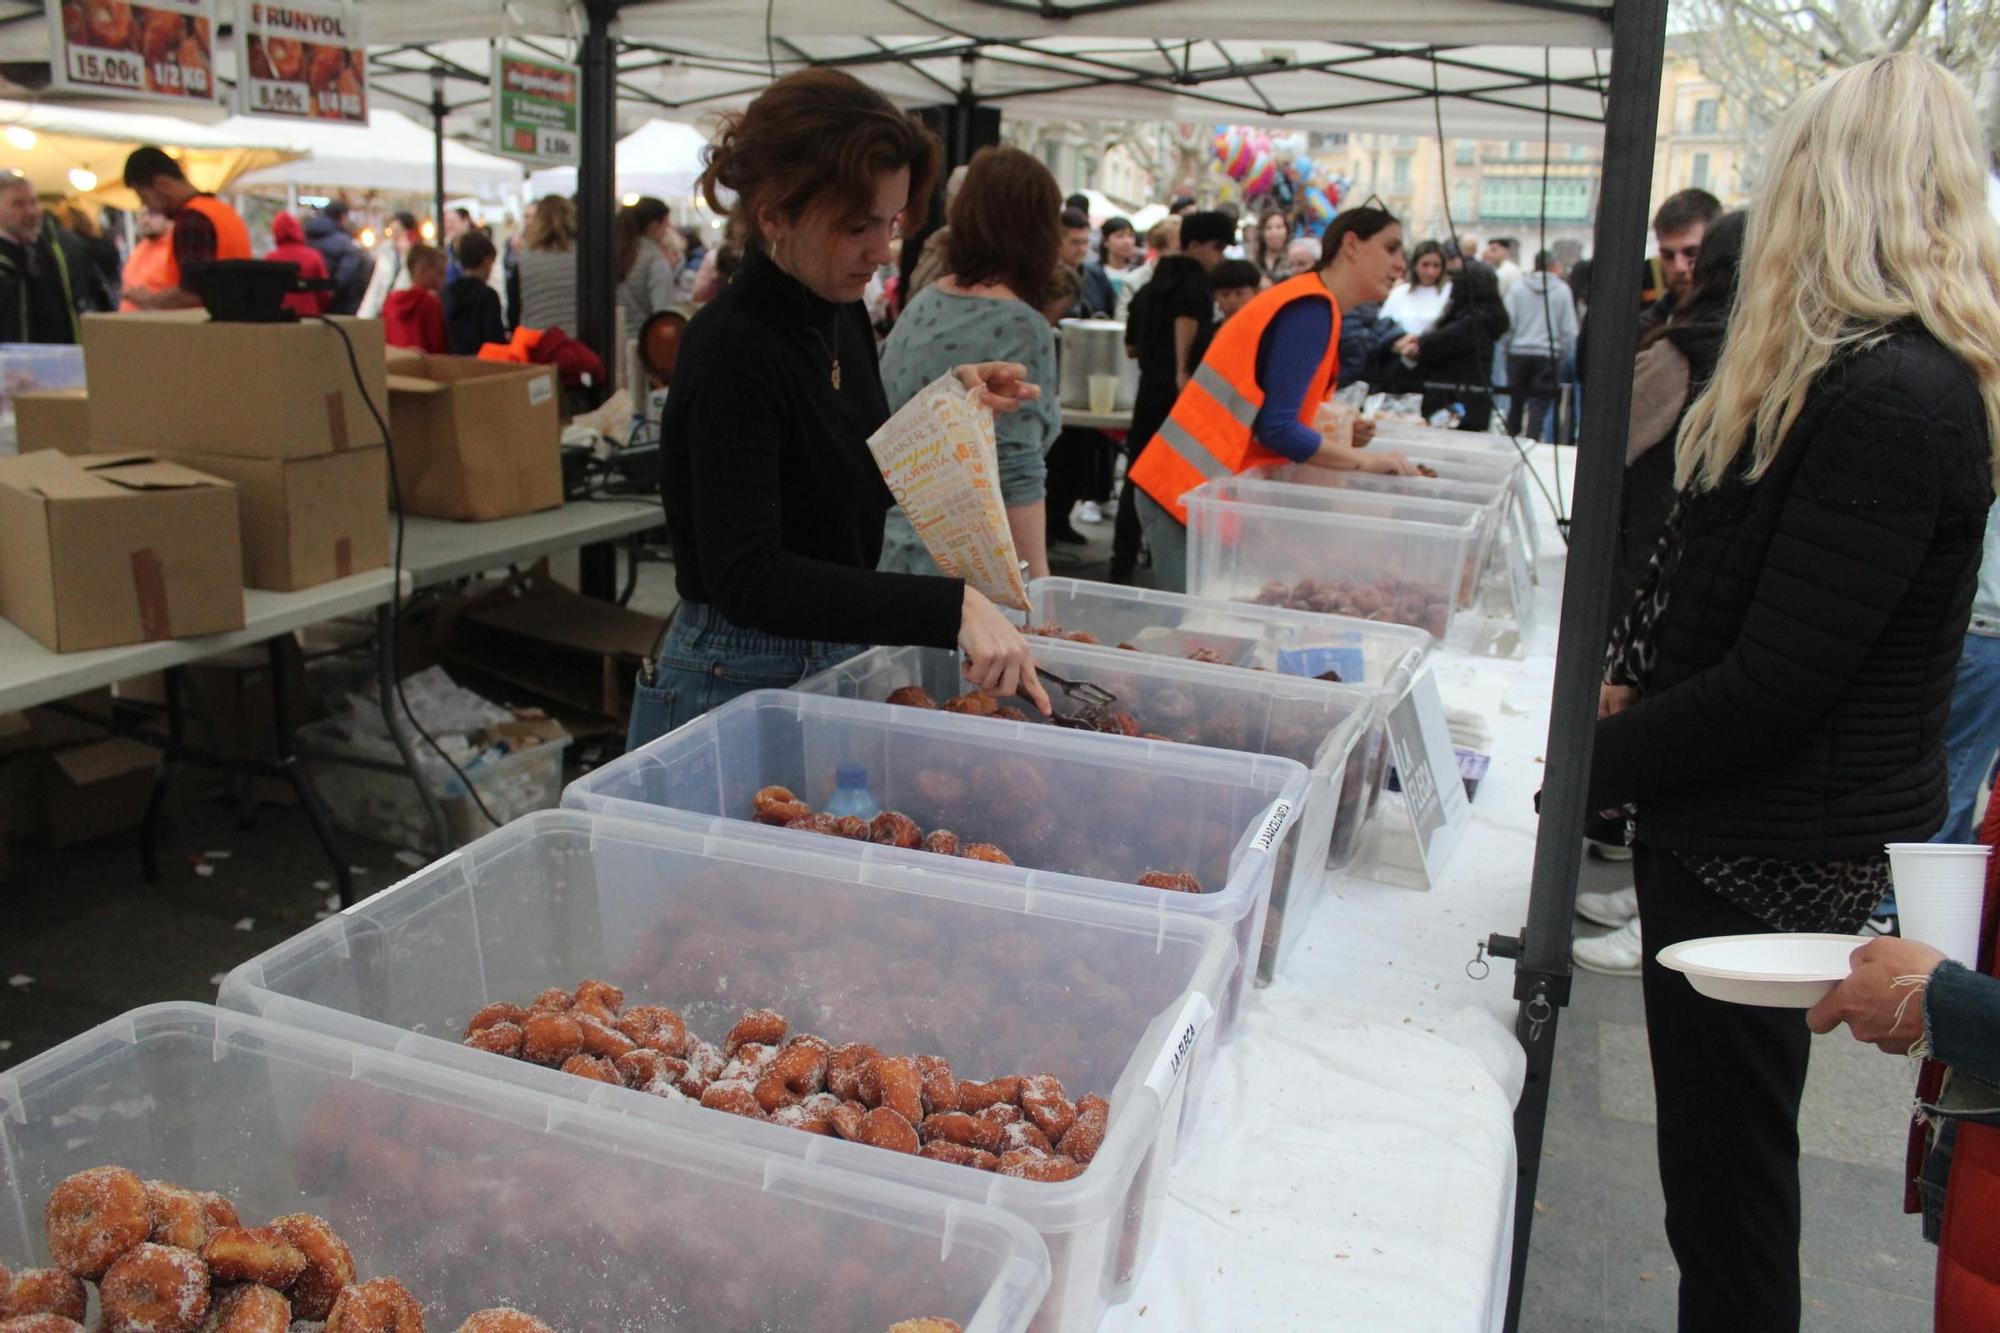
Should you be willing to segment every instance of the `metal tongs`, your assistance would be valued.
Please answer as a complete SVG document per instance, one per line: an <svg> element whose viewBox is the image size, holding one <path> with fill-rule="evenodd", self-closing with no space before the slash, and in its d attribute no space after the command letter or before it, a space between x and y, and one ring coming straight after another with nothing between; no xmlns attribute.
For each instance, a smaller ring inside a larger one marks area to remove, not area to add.
<svg viewBox="0 0 2000 1333"><path fill-rule="evenodd" d="M1067 714L1059 710L1052 712L1050 720L1054 725L1075 729L1099 730L1105 715L1117 701L1112 693L1098 685L1069 681L1037 665L1037 671L1043 681L1057 688L1076 711Z"/></svg>

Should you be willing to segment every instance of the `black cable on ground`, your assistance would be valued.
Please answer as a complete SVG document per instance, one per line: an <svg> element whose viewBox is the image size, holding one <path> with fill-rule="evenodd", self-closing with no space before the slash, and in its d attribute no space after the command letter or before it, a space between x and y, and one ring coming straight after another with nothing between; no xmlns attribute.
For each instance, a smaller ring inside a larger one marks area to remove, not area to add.
<svg viewBox="0 0 2000 1333"><path fill-rule="evenodd" d="M395 529L392 556L391 625L399 625L403 606L402 583L404 564L405 515L392 436L386 420L370 394L360 370L355 350L347 331L333 318L322 315L315 317L335 331L343 344L357 390L384 438L395 517ZM399 663L392 660L389 665L397 700L410 725L457 777L482 815L496 829L504 825L486 805L472 780L418 720L405 692ZM424 782L421 772L412 772L412 780Z"/></svg>

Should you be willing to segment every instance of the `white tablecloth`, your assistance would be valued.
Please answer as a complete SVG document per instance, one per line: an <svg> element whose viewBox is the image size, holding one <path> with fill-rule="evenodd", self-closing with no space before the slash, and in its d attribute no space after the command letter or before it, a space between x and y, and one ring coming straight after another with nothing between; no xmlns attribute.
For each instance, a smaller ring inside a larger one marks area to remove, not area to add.
<svg viewBox="0 0 2000 1333"><path fill-rule="evenodd" d="M1483 981L1466 974L1477 944L1493 932L1516 933L1525 922L1535 835L1532 795L1541 784L1564 548L1544 512L1537 627L1519 661L1441 653L1434 664L1446 708L1477 713L1492 733L1492 765L1472 805L1472 825L1428 892L1344 877L1333 884L1276 985L1258 993L1237 1040L1219 1052L1188 1141L1174 1167L1163 1236L1131 1299L1107 1313L1103 1330L1386 1330L1420 1333L1501 1328L1507 1291L1516 1177L1512 1116L1525 1074L1525 1058L1513 1035L1512 965L1495 961ZM1546 476L1551 449L1536 454Z"/></svg>

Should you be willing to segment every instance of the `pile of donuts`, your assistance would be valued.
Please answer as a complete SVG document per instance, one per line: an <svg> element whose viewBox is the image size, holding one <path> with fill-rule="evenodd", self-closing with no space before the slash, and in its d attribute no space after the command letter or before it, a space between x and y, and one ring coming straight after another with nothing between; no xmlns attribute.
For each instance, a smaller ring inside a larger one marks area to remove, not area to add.
<svg viewBox="0 0 2000 1333"><path fill-rule="evenodd" d="M220 1194L190 1190L107 1164L70 1175L53 1190L43 1210L47 1245L55 1266L10 1274L0 1266L0 1333L84 1333L91 1282L96 1284L103 1333L425 1333L424 1308L399 1281L387 1277L360 1282L352 1252L324 1218L304 1213L285 1215L262 1227L243 1226L234 1205ZM499 1307L474 1313L457 1333L555 1333L548 1325L516 1310Z"/></svg>
<svg viewBox="0 0 2000 1333"><path fill-rule="evenodd" d="M586 980L573 992L547 989L526 1009L500 1002L484 1007L469 1022L463 1044L591 1079L787 1127L1017 1178L1051 1182L1080 1177L1104 1142L1110 1107L1102 1097L1087 1095L1073 1102L1054 1075L1008 1076L982 1083L958 1080L946 1058L932 1055L889 1056L864 1043L833 1044L811 1033L792 1034L787 1019L768 1008L744 1012L718 1047L692 1035L679 1013L659 1005L624 1006L623 991L604 981Z"/></svg>
<svg viewBox="0 0 2000 1333"><path fill-rule="evenodd" d="M836 837L1004 865L1016 864L1003 850L989 842L965 843L955 831L939 828L926 833L910 816L894 811L883 811L871 821L854 816L836 817L816 812L787 787L774 785L758 789L752 800L752 818L759 823ZM1196 894L1204 892L1198 878L1192 872L1148 869L1135 882L1142 887ZM906 703L899 690L887 702Z"/></svg>
<svg viewBox="0 0 2000 1333"><path fill-rule="evenodd" d="M1440 638L1445 632L1451 608L1436 596L1436 588L1419 582L1394 578L1367 580L1318 580L1306 578L1292 584L1274 580L1264 584L1253 599L1255 604L1420 627Z"/></svg>

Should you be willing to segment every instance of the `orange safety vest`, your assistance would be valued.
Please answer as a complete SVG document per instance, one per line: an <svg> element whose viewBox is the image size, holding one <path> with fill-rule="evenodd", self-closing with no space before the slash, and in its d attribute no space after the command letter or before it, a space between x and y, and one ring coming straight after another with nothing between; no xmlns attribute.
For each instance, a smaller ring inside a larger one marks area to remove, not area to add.
<svg viewBox="0 0 2000 1333"><path fill-rule="evenodd" d="M217 238L216 260L250 259L254 257L248 228L242 219L229 205L212 195L201 194L192 197L183 205L184 209L195 211L207 218L214 227ZM182 288L182 277L177 256L172 255L170 248L166 269L167 287Z"/></svg>
<svg viewBox="0 0 2000 1333"><path fill-rule="evenodd" d="M1145 446L1127 475L1149 496L1184 525L1188 518L1181 498L1210 479L1236 474L1266 463L1290 461L1254 441L1253 426L1266 394L1256 378L1257 355L1264 332L1281 309L1296 300L1333 300L1318 273L1310 271L1267 289L1217 329L1213 342L1176 401L1167 421ZM1299 413L1301 422L1311 428L1320 406L1337 385L1341 318L1337 307L1332 309L1331 335Z"/></svg>
<svg viewBox="0 0 2000 1333"><path fill-rule="evenodd" d="M172 267L174 262L170 234L156 237L141 238L135 243L122 271L121 284L126 292L140 289L163 290L176 285ZM128 312L139 310L139 306L126 299L121 302L121 311Z"/></svg>

